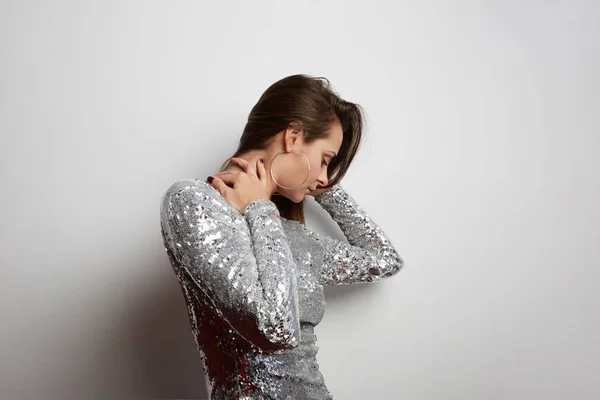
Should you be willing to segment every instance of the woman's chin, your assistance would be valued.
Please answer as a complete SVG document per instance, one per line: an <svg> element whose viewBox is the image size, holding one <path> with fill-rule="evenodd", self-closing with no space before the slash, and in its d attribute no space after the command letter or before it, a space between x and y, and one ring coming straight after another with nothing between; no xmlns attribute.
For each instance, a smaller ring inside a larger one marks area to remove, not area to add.
<svg viewBox="0 0 600 400"><path fill-rule="evenodd" d="M301 192L298 192L294 194L294 199L291 200L295 203L299 203L303 202L305 198L308 193L306 191L302 190Z"/></svg>
<svg viewBox="0 0 600 400"><path fill-rule="evenodd" d="M310 192L308 189L304 188L303 189L295 190L291 193L285 193L285 197L297 204L303 202L306 196L308 196Z"/></svg>

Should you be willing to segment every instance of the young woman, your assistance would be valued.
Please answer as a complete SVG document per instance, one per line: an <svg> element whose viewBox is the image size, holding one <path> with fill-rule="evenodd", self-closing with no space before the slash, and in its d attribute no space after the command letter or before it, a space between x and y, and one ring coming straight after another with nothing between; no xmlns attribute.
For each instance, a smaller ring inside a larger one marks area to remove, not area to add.
<svg viewBox="0 0 600 400"><path fill-rule="evenodd" d="M294 74L276 82L265 91L251 111L237 150L220 171L206 181L199 179L181 179L172 184L161 199L161 228L165 249L181 286L186 302L193 335L203 362L210 399L332 399L316 360L317 349L314 328L321 320L325 311L324 285L332 285L374 282L395 275L403 266L403 261L386 235L339 183L349 167L359 147L363 126L361 106L343 100L332 90L328 79ZM340 227L349 242L342 241L308 230L304 224L303 204L306 195L312 195Z"/></svg>

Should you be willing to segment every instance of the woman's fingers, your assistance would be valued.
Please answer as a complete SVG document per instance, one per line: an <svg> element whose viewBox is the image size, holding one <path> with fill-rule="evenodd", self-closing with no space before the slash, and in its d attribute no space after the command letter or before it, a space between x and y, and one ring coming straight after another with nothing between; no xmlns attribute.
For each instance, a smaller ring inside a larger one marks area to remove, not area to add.
<svg viewBox="0 0 600 400"><path fill-rule="evenodd" d="M235 182L236 175L240 173L236 171L223 171L213 175L214 177L218 177L226 183L230 183L232 178Z"/></svg>
<svg viewBox="0 0 600 400"><path fill-rule="evenodd" d="M230 158L230 161L235 164L241 167L245 170L246 170L247 164L248 163L246 160L239 158L237 158L233 157L235 158Z"/></svg>
<svg viewBox="0 0 600 400"><path fill-rule="evenodd" d="M231 187L233 187L234 184L237 178L238 172L228 171L224 171L226 172L221 172L214 175L214 177L216 177L222 180L223 182Z"/></svg>
<svg viewBox="0 0 600 400"><path fill-rule="evenodd" d="M248 174L252 174L257 175L256 163L257 163L260 157L256 155L247 160L246 160L239 158L234 157L229 159L237 165L243 168L246 173Z"/></svg>
<svg viewBox="0 0 600 400"><path fill-rule="evenodd" d="M221 171L212 176L227 175L234 175L240 173L237 171Z"/></svg>
<svg viewBox="0 0 600 400"><path fill-rule="evenodd" d="M255 157L250 158L247 163L246 173L250 174L251 175L257 175L257 170L256 166L258 158L258 156L253 156Z"/></svg>
<svg viewBox="0 0 600 400"><path fill-rule="evenodd" d="M227 198L228 196L229 190L233 190L229 187L228 187L226 183L222 178L225 178L222 176L214 176L212 181L210 185L217 189L221 194L222 195Z"/></svg>

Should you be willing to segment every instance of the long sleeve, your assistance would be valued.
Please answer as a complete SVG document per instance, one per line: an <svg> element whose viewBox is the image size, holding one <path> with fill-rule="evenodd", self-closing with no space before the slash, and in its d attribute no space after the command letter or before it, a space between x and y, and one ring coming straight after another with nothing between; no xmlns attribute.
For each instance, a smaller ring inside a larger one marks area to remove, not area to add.
<svg viewBox="0 0 600 400"><path fill-rule="evenodd" d="M345 235L349 243L305 229L308 234L324 246L325 253L321 277L322 283L326 285L355 284L354 283L374 282L394 275L402 269L404 264L403 260L379 225L374 222L366 212L346 191L339 183L329 190L315 197L316 202L332 217Z"/></svg>
<svg viewBox="0 0 600 400"><path fill-rule="evenodd" d="M221 213L218 207L214 207L214 199L206 193L207 188L187 179L175 183L169 188L161 201L161 225L166 234L174 255L184 270L211 301L219 313L240 336L261 349L272 351L296 347L300 341L300 325L295 262L280 221L280 214L275 204L268 199L258 199L248 204L242 213L243 219L235 219Z"/></svg>

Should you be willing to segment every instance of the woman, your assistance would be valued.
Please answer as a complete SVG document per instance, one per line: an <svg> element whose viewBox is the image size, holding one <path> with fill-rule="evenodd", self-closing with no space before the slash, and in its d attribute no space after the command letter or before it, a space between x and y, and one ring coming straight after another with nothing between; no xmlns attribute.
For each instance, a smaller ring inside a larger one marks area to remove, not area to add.
<svg viewBox="0 0 600 400"><path fill-rule="evenodd" d="M403 267L403 261L382 230L339 184L359 148L363 125L360 106L343 100L332 90L328 79L294 74L281 80L268 88L251 111L237 150L224 168L206 181L198 179L183 179L173 183L161 199L161 228L165 249L182 288L195 341L204 364L205 377L211 399L332 399L316 360L317 349L314 328L322 319L325 307L323 286L377 281L395 274ZM310 231L304 225L303 203L306 195L311 195L339 225L349 243Z"/></svg>

